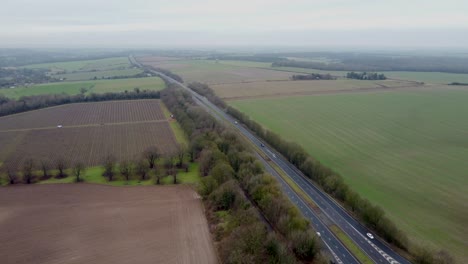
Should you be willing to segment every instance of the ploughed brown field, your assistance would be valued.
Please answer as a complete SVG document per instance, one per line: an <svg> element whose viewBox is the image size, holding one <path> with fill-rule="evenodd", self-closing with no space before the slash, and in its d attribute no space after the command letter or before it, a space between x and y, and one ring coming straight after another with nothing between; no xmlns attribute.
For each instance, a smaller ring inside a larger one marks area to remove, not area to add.
<svg viewBox="0 0 468 264"><path fill-rule="evenodd" d="M193 263L208 264L217 262L216 256L201 203L195 191L186 186L142 186L128 188L86 184L59 184L49 185L19 186L0 188L0 259L2 264L19 263L59 263L63 264L80 263L110 263L114 264L125 263Z"/></svg>
<svg viewBox="0 0 468 264"><path fill-rule="evenodd" d="M131 101L119 101L71 104L32 111L0 118L0 160L9 165L20 166L25 159L31 158L37 162L44 160L54 161L59 158L74 162L81 161L90 167L101 164L107 155L113 154L119 161L135 159L149 146L157 146L162 154L173 152L176 148L176 141L168 122L165 118L159 100L133 100Z"/></svg>

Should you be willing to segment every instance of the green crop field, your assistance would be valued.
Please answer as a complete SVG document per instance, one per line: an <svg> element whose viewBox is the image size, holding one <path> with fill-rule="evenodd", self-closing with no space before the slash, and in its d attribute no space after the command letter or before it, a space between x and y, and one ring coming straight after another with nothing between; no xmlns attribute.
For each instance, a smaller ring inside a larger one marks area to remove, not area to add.
<svg viewBox="0 0 468 264"><path fill-rule="evenodd" d="M69 71L67 72L76 71L82 71L103 70L107 70L119 68L127 68L131 66L129 61L127 57L114 57L112 58L94 60L70 61L65 62L47 63L39 64L35 64L24 66L27 68L42 68L49 69L54 72L59 71Z"/></svg>
<svg viewBox="0 0 468 264"><path fill-rule="evenodd" d="M383 207L391 219L413 239L421 243L447 249L460 260L468 261L468 209L467 205L468 197L468 162L468 90L432 90L383 93L345 94L231 101L231 105L246 113L266 127L282 135L287 139L297 141L313 156L343 175L344 179L354 189L374 203Z"/></svg>
<svg viewBox="0 0 468 264"><path fill-rule="evenodd" d="M81 88L87 88L87 94L92 93L118 92L122 92L126 90L132 90L137 87L143 90L162 90L165 86L164 82L158 77L148 77L146 78L113 79L111 80L98 80L74 82L61 82L44 84L27 87L21 87L10 89L0 89L0 93L11 98L19 98L22 96L27 96L45 94L57 94L64 93L72 95L80 93Z"/></svg>
<svg viewBox="0 0 468 264"><path fill-rule="evenodd" d="M140 69L123 69L121 70L111 70L91 72L80 72L72 73L58 74L54 74L53 76L58 79L63 79L67 81L75 81L90 80L96 77L98 79L119 76L132 76L144 72Z"/></svg>

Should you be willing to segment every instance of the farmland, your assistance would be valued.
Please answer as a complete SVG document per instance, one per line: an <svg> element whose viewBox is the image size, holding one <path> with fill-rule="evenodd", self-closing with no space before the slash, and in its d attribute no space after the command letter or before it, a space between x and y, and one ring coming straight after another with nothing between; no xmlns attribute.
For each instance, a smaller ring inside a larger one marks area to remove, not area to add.
<svg viewBox="0 0 468 264"><path fill-rule="evenodd" d="M356 92L381 91L386 91L398 89L421 89L421 86L410 82L390 80L380 81L371 81L353 80L340 79L336 80L324 80L302 81L271 81L225 84L211 85L217 95L226 100L237 100L251 98L274 97L278 96L307 95L322 94L344 92Z"/></svg>
<svg viewBox="0 0 468 264"><path fill-rule="evenodd" d="M47 159L52 160L62 157L69 161L81 161L90 167L101 164L105 157L110 154L114 155L118 160L130 160L140 155L149 146L156 145L163 154L174 151L176 147L176 140L160 106L159 100L140 100L136 101L125 101L73 104L48 108L0 118L0 143L2 147L0 158L4 163L20 165L25 158L32 158L36 160Z"/></svg>
<svg viewBox="0 0 468 264"><path fill-rule="evenodd" d="M201 203L196 193L188 186L143 186L127 188L88 184L58 184L52 185L21 186L13 188L3 188L0 195L0 234L2 263L148 263L217 263L216 256Z"/></svg>
<svg viewBox="0 0 468 264"><path fill-rule="evenodd" d="M468 74L464 74L448 73L437 72L395 71L381 71L389 78L403 80L423 82L431 84L446 84L454 82L468 83ZM339 71L323 70L302 68L290 67L271 67L271 63L263 62L237 61L225 60L221 60L217 62L220 64L241 67L246 67L268 69L287 72L296 73L315 73L330 74L341 77L345 76L348 71Z"/></svg>
<svg viewBox="0 0 468 264"><path fill-rule="evenodd" d="M159 77L149 77L145 78L131 78L125 79L103 80L78 81L76 82L60 82L36 85L28 87L19 87L11 89L0 89L0 93L10 98L19 98L22 96L27 96L45 94L56 94L65 93L71 95L80 94L82 88L86 88L86 94L95 93L118 92L122 92L126 90L130 91L137 87L142 90L162 90L165 86L164 82Z"/></svg>
<svg viewBox="0 0 468 264"><path fill-rule="evenodd" d="M245 67L241 67L219 63L215 61L205 60L161 60L160 58L148 57L143 57L141 58L137 58L140 63L146 65L168 69L183 77L185 82L188 83L197 81L212 84L237 83L246 82L272 80L288 80L291 75L291 73L265 69Z"/></svg>
<svg viewBox="0 0 468 264"><path fill-rule="evenodd" d="M78 71L94 71L103 70L118 69L127 68L131 66L129 62L127 57L114 57L112 58L101 59L95 60L83 60L73 61L59 62L38 64L34 64L25 66L25 68L42 68L49 69L52 73L65 71L69 72Z"/></svg>
<svg viewBox="0 0 468 264"><path fill-rule="evenodd" d="M346 182L364 197L383 207L391 219L413 239L421 243L447 249L459 259L466 261L468 257L466 253L468 235L467 222L468 211L465 203L468 199L466 171L466 160L468 156L468 143L466 134L468 123L462 117L468 115L468 91L463 89L434 89L421 91L397 91L385 93L361 93L243 100L230 102L233 106L246 113L266 127L280 134L285 138L299 143L313 156L343 175Z"/></svg>

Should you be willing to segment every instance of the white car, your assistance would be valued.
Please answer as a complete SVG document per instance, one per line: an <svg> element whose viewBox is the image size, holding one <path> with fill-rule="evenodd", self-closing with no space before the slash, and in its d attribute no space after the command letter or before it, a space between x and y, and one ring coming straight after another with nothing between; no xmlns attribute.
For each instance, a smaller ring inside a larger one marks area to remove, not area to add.
<svg viewBox="0 0 468 264"><path fill-rule="evenodd" d="M321 236L320 232L316 232L317 236L320 237L321 237Z"/></svg>
<svg viewBox="0 0 468 264"><path fill-rule="evenodd" d="M57 125L57 128L62 128L62 125Z"/></svg>
<svg viewBox="0 0 468 264"><path fill-rule="evenodd" d="M370 239L374 239L374 237L371 233L367 233L367 235Z"/></svg>

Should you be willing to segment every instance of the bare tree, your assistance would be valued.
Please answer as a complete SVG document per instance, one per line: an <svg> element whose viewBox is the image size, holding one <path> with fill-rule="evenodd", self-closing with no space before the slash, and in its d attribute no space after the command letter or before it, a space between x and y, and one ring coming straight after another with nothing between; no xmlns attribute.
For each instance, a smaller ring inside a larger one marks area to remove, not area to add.
<svg viewBox="0 0 468 264"><path fill-rule="evenodd" d="M26 159L23 164L23 181L28 184L31 184L33 180L34 175L33 174L34 161L30 158L28 159Z"/></svg>
<svg viewBox="0 0 468 264"><path fill-rule="evenodd" d="M67 163L65 159L63 158L58 158L55 162L56 169L58 170L58 175L55 177L59 178L63 178L67 176L65 172L66 166L67 168Z"/></svg>
<svg viewBox="0 0 468 264"><path fill-rule="evenodd" d="M124 176L127 182L128 181L129 181L131 175L133 170L132 165L129 161L124 161L119 164L120 174Z"/></svg>
<svg viewBox="0 0 468 264"><path fill-rule="evenodd" d="M104 165L104 169L103 176L107 178L108 178L109 181L112 181L115 174L115 169L116 159L113 155L109 155L105 158Z"/></svg>
<svg viewBox="0 0 468 264"><path fill-rule="evenodd" d="M147 161L149 165L149 167L151 170L154 166L156 161L159 157L159 151L157 147L156 146L152 146L148 148L143 152L143 156Z"/></svg>
<svg viewBox="0 0 468 264"><path fill-rule="evenodd" d="M76 182L80 182L83 180L79 177L84 174L85 170L85 167L83 163L81 162L77 162L73 167L73 173L76 179Z"/></svg>
<svg viewBox="0 0 468 264"><path fill-rule="evenodd" d="M146 177L148 173L148 165L145 160L138 160L135 164L136 175L137 173L140 176L141 180L146 180Z"/></svg>
<svg viewBox="0 0 468 264"><path fill-rule="evenodd" d="M4 165L9 182L9 184L15 184L17 181L18 176L17 175L17 168L10 163L6 163L8 164Z"/></svg>
<svg viewBox="0 0 468 264"><path fill-rule="evenodd" d="M179 155L177 155L181 152L177 152L169 156L169 158L168 158L171 162L172 166L171 171L172 176L173 174L173 183L176 184L177 182L177 174L178 172L177 167L174 166L175 160L176 162L179 158Z"/></svg>
<svg viewBox="0 0 468 264"><path fill-rule="evenodd" d="M164 170L159 170L157 166L155 166L154 169L154 171L156 179L156 183L158 186L161 182L161 178L162 179L164 175L162 175L163 171Z"/></svg>
<svg viewBox="0 0 468 264"><path fill-rule="evenodd" d="M187 152L185 145L180 144L177 146L177 150L175 156L177 159L177 165L180 169L184 160L184 158Z"/></svg>
<svg viewBox="0 0 468 264"><path fill-rule="evenodd" d="M44 159L40 161L40 165L42 173L42 179L44 179L44 180L49 178L49 174L48 172L50 168L50 163L49 161Z"/></svg>

